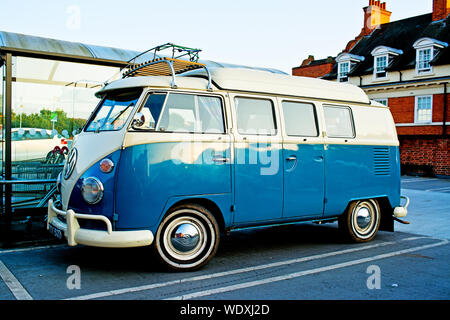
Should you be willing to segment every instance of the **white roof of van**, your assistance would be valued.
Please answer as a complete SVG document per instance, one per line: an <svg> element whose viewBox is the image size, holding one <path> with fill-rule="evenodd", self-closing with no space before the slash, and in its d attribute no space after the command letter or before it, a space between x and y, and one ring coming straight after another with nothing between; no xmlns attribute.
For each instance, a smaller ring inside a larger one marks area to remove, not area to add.
<svg viewBox="0 0 450 320"><path fill-rule="evenodd" d="M299 97L351 102L369 104L370 100L364 91L355 85L337 83L331 81L312 78L292 76L273 73L265 71L236 68L209 68L214 87L222 90L263 93ZM97 93L98 96L107 91L121 88L142 87L171 87L171 77L157 77L143 77L127 78L115 81L109 84ZM206 78L206 72L202 69L190 71L176 77L177 86L180 88L191 89L206 89L207 82Z"/></svg>

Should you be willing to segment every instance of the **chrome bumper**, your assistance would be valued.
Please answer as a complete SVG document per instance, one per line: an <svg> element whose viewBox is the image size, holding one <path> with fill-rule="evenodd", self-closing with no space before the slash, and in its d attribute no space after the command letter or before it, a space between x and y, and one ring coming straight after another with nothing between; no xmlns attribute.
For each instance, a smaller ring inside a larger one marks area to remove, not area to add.
<svg viewBox="0 0 450 320"><path fill-rule="evenodd" d="M406 201L405 205L394 208L394 212L393 213L395 218L401 218L406 217L408 212L407 209L409 205L410 201L410 199L409 198L405 196L401 196L401 199L405 199Z"/></svg>
<svg viewBox="0 0 450 320"><path fill-rule="evenodd" d="M147 246L152 244L154 237L152 232L148 230L128 231L112 231L112 225L110 221L107 217L98 215L79 214L71 210L64 211L57 209L54 205L53 200L49 200L48 206L47 231L51 226L61 231L67 240L69 246L75 246L79 244L98 247L118 248L135 247ZM93 220L98 220L103 221L106 225L107 231L92 230L80 228L78 219ZM66 223L57 218L58 215L65 217Z"/></svg>

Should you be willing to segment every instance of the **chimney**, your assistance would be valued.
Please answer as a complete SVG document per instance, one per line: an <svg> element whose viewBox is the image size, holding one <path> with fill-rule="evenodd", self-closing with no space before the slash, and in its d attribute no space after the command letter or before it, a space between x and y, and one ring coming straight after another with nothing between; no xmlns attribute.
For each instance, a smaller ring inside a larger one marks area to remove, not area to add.
<svg viewBox="0 0 450 320"><path fill-rule="evenodd" d="M385 24L390 22L390 17L392 13L386 10L386 2L381 3L379 0L369 0L369 6L363 8L364 12L364 23L363 34L366 35L370 34L372 31L380 25Z"/></svg>
<svg viewBox="0 0 450 320"><path fill-rule="evenodd" d="M301 65L303 67L308 65L315 60L314 56L313 55L309 55L308 58L303 61Z"/></svg>
<svg viewBox="0 0 450 320"><path fill-rule="evenodd" d="M432 20L435 21L441 20L447 18L447 17L450 13L450 0L433 0L433 9Z"/></svg>
<svg viewBox="0 0 450 320"><path fill-rule="evenodd" d="M378 27L382 24L390 23L390 17L392 13L386 10L386 2L382 2L382 3L378 0L369 0L369 6L363 8L364 12L364 25L362 29L360 34L353 40L351 40L343 51L348 53L360 39L372 33L372 31Z"/></svg>

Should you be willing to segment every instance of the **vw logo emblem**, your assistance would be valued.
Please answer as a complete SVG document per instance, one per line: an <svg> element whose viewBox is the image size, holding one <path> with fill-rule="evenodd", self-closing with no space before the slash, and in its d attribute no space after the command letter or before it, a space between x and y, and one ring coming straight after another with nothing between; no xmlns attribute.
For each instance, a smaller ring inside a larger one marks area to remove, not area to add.
<svg viewBox="0 0 450 320"><path fill-rule="evenodd" d="M77 149L75 148L73 148L70 152L68 156L66 165L64 169L64 179L69 179L75 167L77 160Z"/></svg>

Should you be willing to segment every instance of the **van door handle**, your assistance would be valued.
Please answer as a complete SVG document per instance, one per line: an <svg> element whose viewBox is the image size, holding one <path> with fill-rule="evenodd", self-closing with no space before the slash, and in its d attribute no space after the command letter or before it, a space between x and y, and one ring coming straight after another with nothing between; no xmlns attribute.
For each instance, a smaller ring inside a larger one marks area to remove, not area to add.
<svg viewBox="0 0 450 320"><path fill-rule="evenodd" d="M319 156L313 159L315 160L313 161L318 162L322 162L324 158L322 157L324 156Z"/></svg>
<svg viewBox="0 0 450 320"><path fill-rule="evenodd" d="M213 158L213 161L219 163L225 163L229 162L229 158L221 157L220 157Z"/></svg>
<svg viewBox="0 0 450 320"><path fill-rule="evenodd" d="M296 161L297 159L297 157L296 156L292 156L285 159L288 161Z"/></svg>

